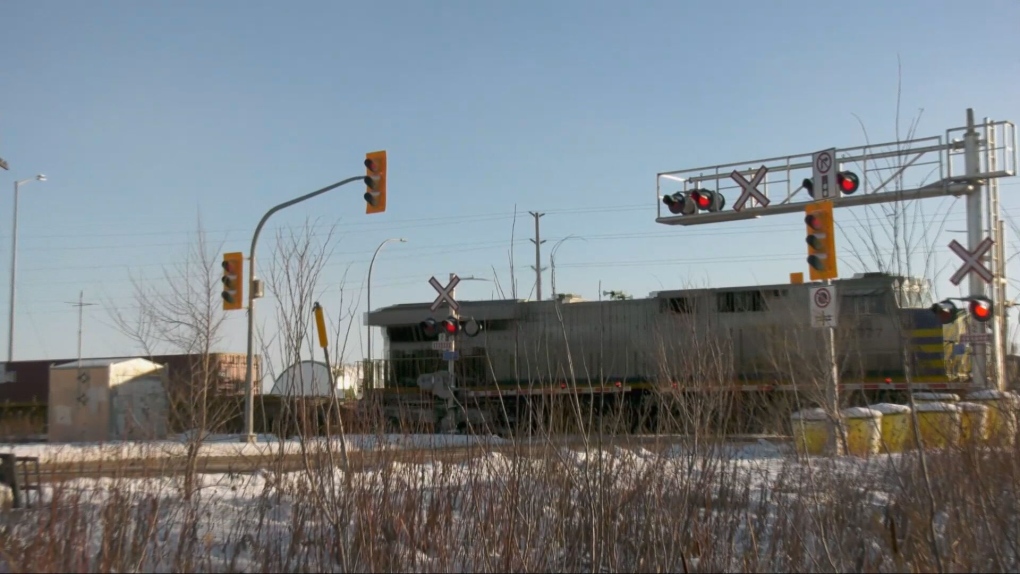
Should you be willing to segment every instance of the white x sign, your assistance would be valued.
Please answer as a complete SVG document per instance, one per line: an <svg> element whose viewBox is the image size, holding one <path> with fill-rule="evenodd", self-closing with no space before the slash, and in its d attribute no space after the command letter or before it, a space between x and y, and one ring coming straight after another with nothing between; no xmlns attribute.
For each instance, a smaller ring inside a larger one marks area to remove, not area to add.
<svg viewBox="0 0 1020 574"><path fill-rule="evenodd" d="M738 211L742 210L746 202L753 196L763 207L767 207L771 201L765 195L758 190L758 186L763 181L768 170L766 166L762 165L757 171L750 181L746 180L738 171L734 170L731 174L731 178L735 180L742 189L742 193L738 199L734 204L734 210Z"/></svg>
<svg viewBox="0 0 1020 574"><path fill-rule="evenodd" d="M983 265L980 260L991 247L994 242L988 237L981 241L972 253L955 240L950 243L949 247L964 260L964 265L949 279L954 285L958 285L968 273L972 271L976 273L987 283L991 283L993 276L992 272Z"/></svg>
<svg viewBox="0 0 1020 574"><path fill-rule="evenodd" d="M439 294L438 296L430 307L430 311L434 312L442 305L445 300L453 312L459 311L460 305L454 299L452 295L452 291L460 281L459 276L452 275L448 285L444 288L435 277L431 277L429 282Z"/></svg>

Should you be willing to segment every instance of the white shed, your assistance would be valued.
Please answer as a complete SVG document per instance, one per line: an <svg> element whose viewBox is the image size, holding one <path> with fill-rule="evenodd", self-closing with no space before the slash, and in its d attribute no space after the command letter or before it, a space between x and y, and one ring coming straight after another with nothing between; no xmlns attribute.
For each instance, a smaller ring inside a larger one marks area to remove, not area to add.
<svg viewBox="0 0 1020 574"><path fill-rule="evenodd" d="M50 442L102 442L114 440L148 440L166 438L170 405L166 391L165 370L163 366L141 358L126 359L97 359L77 361L51 366L48 417L48 434Z"/></svg>

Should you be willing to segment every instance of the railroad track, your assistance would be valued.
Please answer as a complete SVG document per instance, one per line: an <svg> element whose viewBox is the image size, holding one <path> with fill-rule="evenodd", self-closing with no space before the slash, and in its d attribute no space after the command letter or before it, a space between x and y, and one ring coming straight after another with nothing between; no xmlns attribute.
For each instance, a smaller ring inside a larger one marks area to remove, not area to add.
<svg viewBox="0 0 1020 574"><path fill-rule="evenodd" d="M166 456L130 459L90 460L40 463L38 479L39 483L54 483L77 479L116 478L132 479L166 477L184 474L192 463L194 471L201 474L253 473L262 470L291 472L342 464L341 453L335 449L331 456L319 450L310 450L307 456L300 453L257 455L202 456L191 462L184 456ZM461 463L493 453L532 458L547 457L564 448L579 450L584 449L585 439L578 437L561 437L557 439L530 443L490 445L482 444L463 446L359 450L348 451L348 464L353 472L379 469L391 463L418 464L439 462L450 463ZM590 447L619 448L630 450L640 448L655 452L690 442L690 438L681 436L632 436L589 439L587 443ZM789 441L789 437L772 436L728 437L727 443L745 444L758 442L761 438L776 443Z"/></svg>

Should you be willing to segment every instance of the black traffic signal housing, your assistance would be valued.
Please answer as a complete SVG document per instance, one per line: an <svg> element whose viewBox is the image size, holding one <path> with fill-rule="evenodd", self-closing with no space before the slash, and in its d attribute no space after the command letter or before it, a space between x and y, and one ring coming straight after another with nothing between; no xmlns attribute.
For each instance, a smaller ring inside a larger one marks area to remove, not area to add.
<svg viewBox="0 0 1020 574"><path fill-rule="evenodd" d="M947 299L935 304L930 307L930 309L938 318L941 324L944 325L950 324L956 321L962 313L962 310L958 309L952 301Z"/></svg>
<svg viewBox="0 0 1020 574"><path fill-rule="evenodd" d="M663 202L668 208L671 213L681 215L690 215L696 213L698 209L697 205L690 192L677 192L671 195L667 195L663 196Z"/></svg>
<svg viewBox="0 0 1020 574"><path fill-rule="evenodd" d="M435 337L439 331L439 327L436 321L432 317L420 322L419 326L426 338L427 337Z"/></svg>
<svg viewBox="0 0 1020 574"><path fill-rule="evenodd" d="M721 211L725 205L725 199L719 192L705 189L696 189L689 195L694 201L698 209L702 211L715 212Z"/></svg>
<svg viewBox="0 0 1020 574"><path fill-rule="evenodd" d="M990 321L993 316L993 305L990 299L984 297L976 296L970 298L969 306L968 306L971 317L976 321L984 323Z"/></svg>
<svg viewBox="0 0 1020 574"><path fill-rule="evenodd" d="M381 213L386 210L386 195L387 161L385 150L367 153L364 162L366 169L366 175L364 179L367 189L364 198L366 202L366 214Z"/></svg>
<svg viewBox="0 0 1020 574"><path fill-rule="evenodd" d="M222 278L223 290L221 293L224 311L235 310L239 310L244 308L243 296L243 270L244 260L243 253L240 252L224 253L222 262L223 274Z"/></svg>
<svg viewBox="0 0 1020 574"><path fill-rule="evenodd" d="M805 208L805 223L807 227L806 241L808 246L808 255L807 259L811 280L834 279L838 277L838 270L834 236L833 205L831 201L820 201L807 204Z"/></svg>

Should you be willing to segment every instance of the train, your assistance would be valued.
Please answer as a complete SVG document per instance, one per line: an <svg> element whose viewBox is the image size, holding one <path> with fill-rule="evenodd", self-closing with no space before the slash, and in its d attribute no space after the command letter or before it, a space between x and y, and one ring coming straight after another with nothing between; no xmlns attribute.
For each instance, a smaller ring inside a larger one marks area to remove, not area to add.
<svg viewBox="0 0 1020 574"><path fill-rule="evenodd" d="M821 283L801 282L758 286L677 289L654 292L647 297L589 301L565 293L543 301L518 300L460 301L457 314L443 308L432 313L429 303L400 304L371 311L365 322L384 331L384 357L368 365L364 401L392 426L511 433L547 420L558 397L572 397L572 412L583 402L590 416L603 417L612 412L631 430L653 426L665 396L671 401L723 394L751 406L819 402L834 356L840 395L863 403L894 397L909 390L966 392L977 388L970 371L971 346L965 342L968 324L965 316L944 325L931 308L934 301L928 280L883 273L864 273L830 282L835 298L825 309L832 310L834 355L810 314L809 292ZM436 332L425 321L449 319L461 327L450 337Z"/></svg>

